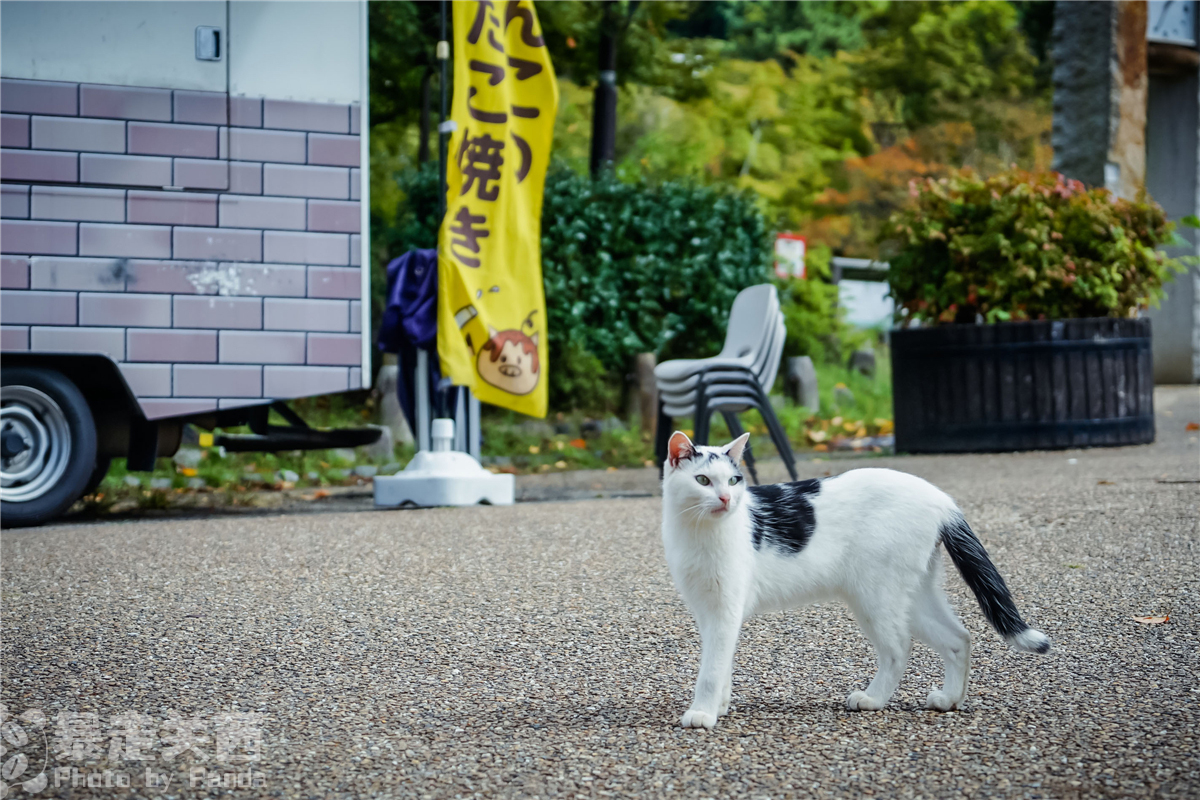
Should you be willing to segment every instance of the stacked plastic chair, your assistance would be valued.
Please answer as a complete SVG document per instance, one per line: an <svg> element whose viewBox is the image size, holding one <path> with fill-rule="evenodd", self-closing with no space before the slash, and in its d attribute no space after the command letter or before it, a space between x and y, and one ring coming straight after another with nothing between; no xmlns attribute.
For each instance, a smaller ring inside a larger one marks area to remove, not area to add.
<svg viewBox="0 0 1200 800"><path fill-rule="evenodd" d="M660 469L665 460L674 417L692 416L694 421L694 442L707 445L711 414L720 411L733 436L739 436L744 431L736 415L751 408L759 411L793 480L797 479L794 458L786 435L769 402L768 392L775 380L781 361L786 331L775 287L766 284L747 288L738 294L731 310L724 347L716 356L704 359L682 359L665 362L654 368L659 398L659 416L656 440L656 458ZM758 482L753 456L748 447L745 456L753 481Z"/></svg>

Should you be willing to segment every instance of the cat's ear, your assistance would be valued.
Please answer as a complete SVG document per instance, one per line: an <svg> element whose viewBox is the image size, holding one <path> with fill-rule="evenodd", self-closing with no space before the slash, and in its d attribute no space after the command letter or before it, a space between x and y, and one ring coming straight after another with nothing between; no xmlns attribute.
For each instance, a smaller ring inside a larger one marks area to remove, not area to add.
<svg viewBox="0 0 1200 800"><path fill-rule="evenodd" d="M668 447L669 453L669 462L672 467L677 467L682 460L691 458L697 453L689 437L681 431L676 431L670 438Z"/></svg>
<svg viewBox="0 0 1200 800"><path fill-rule="evenodd" d="M742 434L725 448L724 451L736 464L740 464L749 436L749 432Z"/></svg>

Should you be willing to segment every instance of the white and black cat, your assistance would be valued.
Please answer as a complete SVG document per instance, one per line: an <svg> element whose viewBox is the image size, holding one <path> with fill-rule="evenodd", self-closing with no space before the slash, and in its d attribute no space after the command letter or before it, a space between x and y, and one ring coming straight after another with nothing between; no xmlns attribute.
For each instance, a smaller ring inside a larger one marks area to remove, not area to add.
<svg viewBox="0 0 1200 800"><path fill-rule="evenodd" d="M1003 580L950 497L919 477L884 469L858 469L830 478L747 488L739 466L748 434L723 447L697 447L680 431L671 436L663 486L663 539L667 561L675 584L698 623L702 641L701 663L691 706L681 719L682 726L712 728L730 705L732 661L741 624L752 615L830 600L844 601L878 654L878 672L865 691L853 691L846 700L850 710L878 710L890 700L906 667L913 638L923 642L941 655L945 665L944 688L929 693L926 707L947 712L964 702L970 667L970 636L943 594L939 542L945 547L994 629L1018 650L1048 653L1050 640L1022 620Z"/></svg>

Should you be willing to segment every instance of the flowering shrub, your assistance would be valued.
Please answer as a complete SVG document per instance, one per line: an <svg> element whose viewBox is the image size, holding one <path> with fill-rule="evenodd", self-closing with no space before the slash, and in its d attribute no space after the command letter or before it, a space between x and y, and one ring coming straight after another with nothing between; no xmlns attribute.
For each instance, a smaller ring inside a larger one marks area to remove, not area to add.
<svg viewBox="0 0 1200 800"><path fill-rule="evenodd" d="M1033 173L1015 170L984 179L967 170L946 178L910 182L912 205L890 216L881 234L890 267L891 290L901 314L927 322L975 322L978 315L987 321L1128 316L1162 297L1162 284L1183 268L1183 260L1168 258L1158 247L1182 243L1161 208L1147 198L1126 201L1053 172Z"/></svg>

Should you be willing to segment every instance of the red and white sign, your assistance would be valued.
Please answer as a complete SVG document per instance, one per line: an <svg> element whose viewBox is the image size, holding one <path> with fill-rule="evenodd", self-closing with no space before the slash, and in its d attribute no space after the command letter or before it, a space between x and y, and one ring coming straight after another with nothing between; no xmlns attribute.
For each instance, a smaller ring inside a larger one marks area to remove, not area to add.
<svg viewBox="0 0 1200 800"><path fill-rule="evenodd" d="M806 240L803 236L789 232L779 232L776 237L774 250L775 256L775 272L780 279L805 278Z"/></svg>

